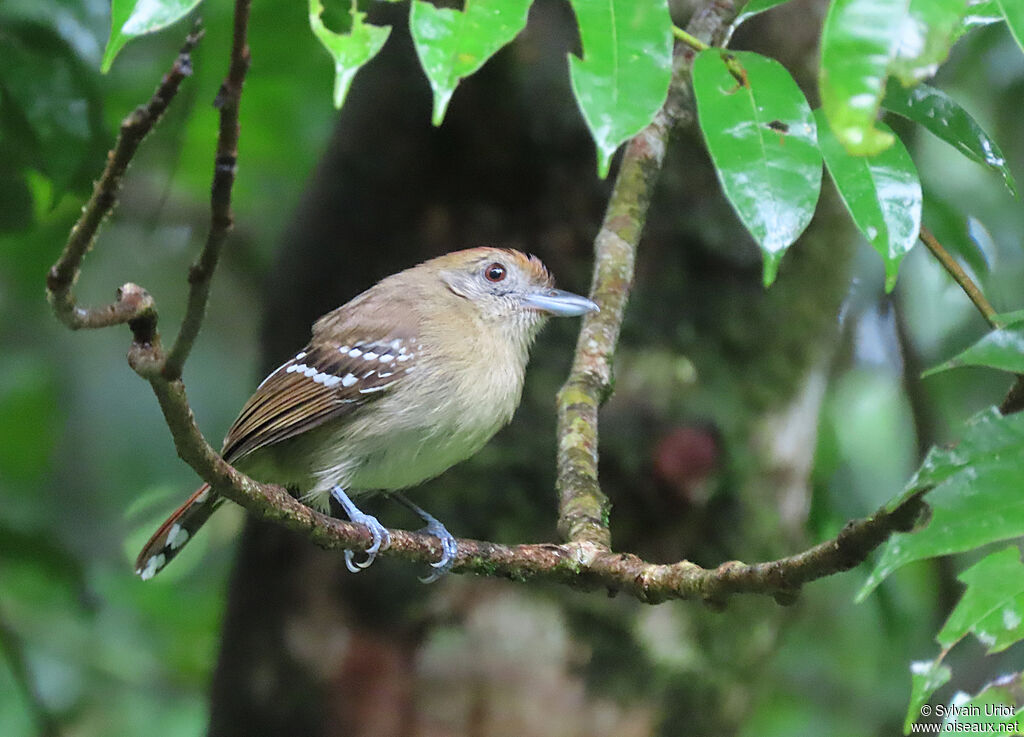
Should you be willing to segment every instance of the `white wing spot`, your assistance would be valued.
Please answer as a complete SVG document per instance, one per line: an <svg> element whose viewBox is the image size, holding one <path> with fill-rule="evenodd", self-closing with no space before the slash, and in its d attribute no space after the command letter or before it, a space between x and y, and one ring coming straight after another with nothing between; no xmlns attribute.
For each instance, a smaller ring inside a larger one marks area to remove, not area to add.
<svg viewBox="0 0 1024 737"><path fill-rule="evenodd" d="M398 356L397 359L400 363L408 360L412 358L414 354L408 353L404 353L404 352Z"/></svg>
<svg viewBox="0 0 1024 737"><path fill-rule="evenodd" d="M362 378L364 379L368 378L374 374L376 370L370 370L363 374Z"/></svg>
<svg viewBox="0 0 1024 737"><path fill-rule="evenodd" d="M379 373L379 378L386 378L391 376L395 373L392 371L390 372L383 372Z"/></svg>
<svg viewBox="0 0 1024 737"><path fill-rule="evenodd" d="M373 360L377 358L378 354L375 352L371 352L364 353L363 358L366 360Z"/></svg>
<svg viewBox="0 0 1024 737"><path fill-rule="evenodd" d="M348 353L349 357L353 358L357 358L362 355L362 351L357 348L352 348Z"/></svg>
<svg viewBox="0 0 1024 737"><path fill-rule="evenodd" d="M328 388L332 387L342 381L341 378L328 373L320 372L313 378L314 382L321 384Z"/></svg>
<svg viewBox="0 0 1024 737"><path fill-rule="evenodd" d="M357 377L353 373L348 373L341 379L342 386L347 387L351 386L358 381Z"/></svg>
<svg viewBox="0 0 1024 737"><path fill-rule="evenodd" d="M365 394L380 391L390 386L396 382L389 382L389 383L371 387L364 389L359 390L361 394Z"/></svg>
<svg viewBox="0 0 1024 737"><path fill-rule="evenodd" d="M176 550L180 548L189 540L190 536L189 532L179 524L175 523L170 530L167 540L167 547L172 550Z"/></svg>
<svg viewBox="0 0 1024 737"><path fill-rule="evenodd" d="M304 350L295 355L295 360L302 360L307 354Z"/></svg>
<svg viewBox="0 0 1024 737"><path fill-rule="evenodd" d="M384 354L379 357L379 361L382 363L388 363L392 362L395 358L395 356L388 354Z"/></svg>
<svg viewBox="0 0 1024 737"><path fill-rule="evenodd" d="M144 569L139 574L141 579L145 581L150 579L162 568L166 561L166 556L162 552L160 554L153 556L148 559Z"/></svg>
<svg viewBox="0 0 1024 737"><path fill-rule="evenodd" d="M338 348L338 352L343 354L347 353L350 349L350 347L346 345L344 345Z"/></svg>

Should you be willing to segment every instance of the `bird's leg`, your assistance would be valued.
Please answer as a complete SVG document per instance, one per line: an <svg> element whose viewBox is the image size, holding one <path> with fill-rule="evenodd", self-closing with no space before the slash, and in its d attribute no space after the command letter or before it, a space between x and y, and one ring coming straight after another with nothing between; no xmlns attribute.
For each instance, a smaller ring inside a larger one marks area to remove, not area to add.
<svg viewBox="0 0 1024 737"><path fill-rule="evenodd" d="M428 576L419 580L424 583L431 583L439 579L450 571L458 551L457 541L439 520L411 501L402 494L396 492L391 495L422 518L428 524L419 531L438 537L442 548L442 555L439 561L429 564L437 570Z"/></svg>
<svg viewBox="0 0 1024 737"><path fill-rule="evenodd" d="M331 488L331 496L341 505L351 522L367 527L374 543L365 552L367 556L366 560L362 562L355 562L353 550L344 550L346 567L353 573L357 573L371 565L374 561L378 551L389 548L390 538L387 530L374 516L365 514L358 509L354 503L340 486L336 485Z"/></svg>

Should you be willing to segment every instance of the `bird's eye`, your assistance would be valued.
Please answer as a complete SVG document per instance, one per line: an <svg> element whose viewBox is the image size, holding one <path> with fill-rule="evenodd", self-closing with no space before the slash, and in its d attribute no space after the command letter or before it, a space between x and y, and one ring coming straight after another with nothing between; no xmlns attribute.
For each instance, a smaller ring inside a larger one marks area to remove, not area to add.
<svg viewBox="0 0 1024 737"><path fill-rule="evenodd" d="M483 272L486 279L493 283L501 282L507 275L507 269L501 264L496 262L487 266Z"/></svg>

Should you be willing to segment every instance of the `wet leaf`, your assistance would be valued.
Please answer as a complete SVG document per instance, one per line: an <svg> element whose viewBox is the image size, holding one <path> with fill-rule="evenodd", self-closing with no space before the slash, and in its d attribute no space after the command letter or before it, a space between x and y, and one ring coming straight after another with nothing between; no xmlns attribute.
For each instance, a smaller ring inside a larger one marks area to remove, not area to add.
<svg viewBox="0 0 1024 737"><path fill-rule="evenodd" d="M813 215L820 190L822 157L818 148L814 117L801 91L783 66L775 61L751 52L737 52L730 55L745 71L745 83L737 80L730 71L720 50L710 49L696 56L692 73L700 126L725 194L746 227L763 251L765 284L772 283L783 254L803 231Z"/></svg>
<svg viewBox="0 0 1024 737"><path fill-rule="evenodd" d="M894 287L900 263L917 241L921 224L922 190L912 158L897 137L893 146L872 156L852 156L841 146L829 127L821 109L815 113L818 124L818 141L827 167L843 201L857 226L885 262L887 293ZM884 124L878 124L881 131L892 133Z"/></svg>
<svg viewBox="0 0 1024 737"><path fill-rule="evenodd" d="M986 557L959 575L958 579L966 585L966 590L935 639L947 650L968 634L972 634L986 647L989 654L1000 652L1024 638L1024 566L1021 562L1019 548L1012 546Z"/></svg>
<svg viewBox="0 0 1024 737"><path fill-rule="evenodd" d="M823 109L838 140L852 155L876 154L893 144L892 134L877 129L874 124L891 62L898 48L900 29L907 7L906 0L835 0L829 8L822 34L821 68L819 82Z"/></svg>
<svg viewBox="0 0 1024 737"><path fill-rule="evenodd" d="M322 19L324 9L321 0L309 0L309 21L311 30L331 55L335 64L335 79L333 95L333 103L336 108L341 108L356 73L380 51L391 32L391 28L374 26L364 22L366 14L353 8L350 15L351 26L348 33L337 33L327 28Z"/></svg>
<svg viewBox="0 0 1024 737"><path fill-rule="evenodd" d="M903 721L903 734L907 734L910 730L910 726L921 716L921 707L925 705L936 689L948 683L953 674L948 665L943 665L941 659L934 660L921 660L910 663L910 702L906 710L906 717Z"/></svg>
<svg viewBox="0 0 1024 737"><path fill-rule="evenodd" d="M1024 50L1024 3L1019 0L995 0L996 4L999 8L1014 38L1019 46Z"/></svg>
<svg viewBox="0 0 1024 737"><path fill-rule="evenodd" d="M433 125L441 125L452 95L460 80L474 73L501 48L512 40L525 27L530 0L466 0L463 11L446 8L438 8L423 0L414 0L410 14L410 27L417 54L434 92Z"/></svg>
<svg viewBox="0 0 1024 737"><path fill-rule="evenodd" d="M569 55L571 83L578 104L597 147L599 175L607 176L612 156L621 143L637 134L650 123L666 99L671 73L672 33L667 3L656 0L571 0L580 30L583 59Z"/></svg>
<svg viewBox="0 0 1024 737"><path fill-rule="evenodd" d="M908 10L902 21L895 57L889 71L902 81L905 86L911 86L933 76L939 66L947 57L962 19L967 13L967 0L911 0Z"/></svg>
<svg viewBox="0 0 1024 737"><path fill-rule="evenodd" d="M955 30L953 36L954 42L974 28L988 25L1005 20L996 0L968 0L967 6L967 12Z"/></svg>
<svg viewBox="0 0 1024 737"><path fill-rule="evenodd" d="M998 173L1011 193L1016 197L1016 185L1005 158L999 147L966 110L942 91L924 84L908 89L890 80L882 105L886 110L916 122L972 160L987 166Z"/></svg>
<svg viewBox="0 0 1024 737"><path fill-rule="evenodd" d="M141 35L155 32L175 23L194 9L201 0L111 0L111 31L101 64L101 72L108 72L119 51L131 40Z"/></svg>
<svg viewBox="0 0 1024 737"><path fill-rule="evenodd" d="M925 372L924 376L929 376L936 373L954 368L966 366L982 366L1015 373L1024 373L1024 323L999 329L993 330L974 344L951 359Z"/></svg>
<svg viewBox="0 0 1024 737"><path fill-rule="evenodd" d="M921 713L921 708L928 700L932 693L951 679L952 671L938 659L934 661L918 661L911 664L912 686L911 695L904 725L904 734L909 733L910 729Z"/></svg>
<svg viewBox="0 0 1024 737"><path fill-rule="evenodd" d="M951 448L933 447L903 493L888 505L891 510L909 496L931 488L925 499L931 509L931 517L922 528L910 533L896 533L884 546L874 568L857 597L860 601L894 571L910 562L972 549L983 545L1024 535L1024 498L1019 491L1024 485L1024 413L1002 416L994 407L969 421L961 440Z"/></svg>
<svg viewBox="0 0 1024 737"><path fill-rule="evenodd" d="M790 0L750 0L729 27L726 34L723 46L728 45L728 42L737 28L748 19L789 1Z"/></svg>

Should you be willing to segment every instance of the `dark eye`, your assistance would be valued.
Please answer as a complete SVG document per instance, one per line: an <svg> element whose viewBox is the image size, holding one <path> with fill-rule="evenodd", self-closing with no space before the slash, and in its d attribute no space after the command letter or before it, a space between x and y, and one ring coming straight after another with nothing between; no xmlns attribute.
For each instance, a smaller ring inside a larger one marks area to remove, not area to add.
<svg viewBox="0 0 1024 737"><path fill-rule="evenodd" d="M502 281L507 276L507 270L502 264L495 262L486 267L483 273L487 280L494 283Z"/></svg>

